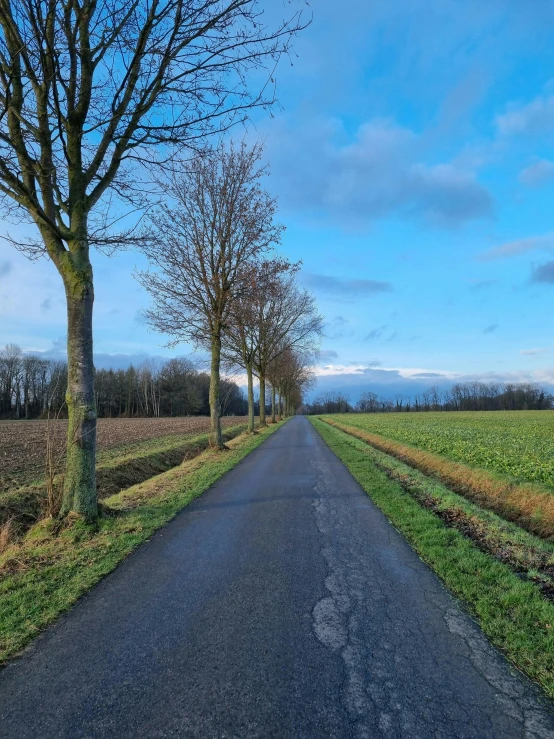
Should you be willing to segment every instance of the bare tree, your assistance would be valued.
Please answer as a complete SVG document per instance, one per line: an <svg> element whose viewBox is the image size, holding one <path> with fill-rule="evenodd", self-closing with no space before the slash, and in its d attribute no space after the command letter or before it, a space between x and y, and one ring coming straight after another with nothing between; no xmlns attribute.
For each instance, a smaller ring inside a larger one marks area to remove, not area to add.
<svg viewBox="0 0 554 739"><path fill-rule="evenodd" d="M362 413L373 413L377 412L379 405L379 399L376 393L368 391L364 391L361 395L356 405L356 410Z"/></svg>
<svg viewBox="0 0 554 739"><path fill-rule="evenodd" d="M279 417L292 415L302 405L304 392L315 385L315 374L312 367L316 356L307 352L298 351L287 347L272 364L269 369L272 385L276 388L279 395L278 404Z"/></svg>
<svg viewBox="0 0 554 739"><path fill-rule="evenodd" d="M245 288L242 295L233 300L230 306L230 313L224 333L223 355L230 367L243 367L247 372L248 432L253 434L255 421L253 379L255 370L258 366L258 360L261 343L268 330L265 326L269 318L267 307L270 296L274 293L282 275L295 267L288 261L280 258L264 260L253 266L245 277ZM258 375L260 382L260 425L265 425L265 376Z"/></svg>
<svg viewBox="0 0 554 739"><path fill-rule="evenodd" d="M247 386L246 390L247 410L247 433L251 434L255 433L255 407L253 365L255 350L255 335L248 317L249 311L248 297L242 299L232 320L232 328L228 325L223 343L223 350L222 354L226 370L233 374L242 368L246 373Z"/></svg>
<svg viewBox="0 0 554 739"><path fill-rule="evenodd" d="M280 392L280 382L283 371L282 366L284 362L284 347L282 352L280 352L278 356L271 361L267 370L267 378L271 387L271 422L276 424L276 421L281 419L282 412L281 409L281 400L278 396Z"/></svg>
<svg viewBox="0 0 554 739"><path fill-rule="evenodd" d="M231 369L242 367L246 370L247 380L247 399L248 415L247 432L251 434L255 432L255 408L253 378L253 366L257 345L256 324L255 295L260 287L257 277L251 273L248 277L248 289L244 290L243 295L237 297L232 301L229 318L226 322L223 345L223 355L226 365ZM262 400L260 395L260 405Z"/></svg>
<svg viewBox="0 0 554 739"><path fill-rule="evenodd" d="M260 388L260 427L266 426L266 386L271 370L278 373L280 369L278 358L289 350L315 355L318 349L318 340L322 332L323 319L318 313L315 300L311 294L297 285L295 276L300 266L281 258L262 261L250 276L251 285L243 299L234 302L226 335L224 352L226 359L235 365L241 365L246 369L248 390L249 430L254 431L254 409L253 376L258 376ZM275 405L276 385L272 382L272 421L275 422Z"/></svg>
<svg viewBox="0 0 554 739"><path fill-rule="evenodd" d="M318 343L323 331L323 318L319 315L314 297L307 291L297 285L295 278L299 265L288 265L286 269L281 270L276 279L272 277L267 288L260 292L256 307L256 349L254 355L254 369L260 383L260 426L266 426L265 402L266 384L272 363L285 352L294 350L298 356L316 356L319 347ZM274 414L275 401L272 397L272 417Z"/></svg>
<svg viewBox="0 0 554 739"><path fill-rule="evenodd" d="M126 211L145 207L144 183L137 182L136 164L155 161L169 166L172 145L193 145L209 132L222 131L246 117L250 107L273 104L272 73L280 56L288 51L291 37L303 26L299 14L271 29L265 25L259 0L67 0L0 0L0 191L9 216L18 222L31 222L38 231L38 239L11 242L35 258L46 253L61 274L66 294L68 318L68 379L69 439L62 513L73 510L93 519L97 513L95 478L96 420L94 401L92 318L94 294L90 245L106 249L136 242L135 229L116 230ZM249 72L263 68L268 73L260 78L260 92L251 94L248 86Z"/></svg>
<svg viewBox="0 0 554 739"><path fill-rule="evenodd" d="M210 409L211 419L211 444L219 448L224 448L220 420L220 377L222 338L230 319L233 305L247 295L251 284L251 275L260 257L280 241L282 226L274 223L276 203L261 187L260 180L266 170L259 165L263 148L259 144L250 148L245 145L226 147L222 144L214 148L208 148L192 158L183 172L173 178L165 192L176 203L162 206L153 219L153 235L143 248L154 270L139 272L137 278L152 296L152 307L146 314L152 328L171 336L170 345L189 340L197 346L208 348L211 354Z"/></svg>
<svg viewBox="0 0 554 739"><path fill-rule="evenodd" d="M9 344L0 350L0 414L10 415L13 406L17 407L18 401L17 399L23 365L23 353L20 347L14 344Z"/></svg>

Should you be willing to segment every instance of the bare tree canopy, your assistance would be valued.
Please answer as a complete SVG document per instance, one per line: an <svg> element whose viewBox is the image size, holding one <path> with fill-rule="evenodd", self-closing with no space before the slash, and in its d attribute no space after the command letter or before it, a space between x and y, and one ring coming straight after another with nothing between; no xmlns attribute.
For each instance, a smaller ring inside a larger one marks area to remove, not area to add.
<svg viewBox="0 0 554 739"><path fill-rule="evenodd" d="M7 215L17 222L31 222L38 230L38 239L13 238L11 242L32 256L48 253L63 279L68 309L68 393L69 425L63 513L73 510L91 519L97 515L95 472L96 412L94 402L92 319L94 292L89 246L108 248L137 240L133 227L115 231L124 211L144 206L144 187L137 183L137 163L168 164L172 146L195 145L207 134L224 130L247 116L248 109L273 103L272 72L281 55L288 52L291 37L303 26L299 13L269 29L264 22L262 3L254 0L0 0L0 192ZM254 92L249 87L251 73L265 69Z"/></svg>
<svg viewBox="0 0 554 739"><path fill-rule="evenodd" d="M286 347L283 351L270 365L268 375L273 388L277 390L279 396L278 403L278 412L279 418L283 415L288 416L294 414L302 404L304 393L315 384L315 375L313 365L317 357L317 352L300 350ZM274 400L273 405L273 416L276 411Z"/></svg>
<svg viewBox="0 0 554 739"><path fill-rule="evenodd" d="M253 375L257 376L260 384L260 427L266 426L266 383L270 366L283 353L294 348L307 354L317 352L319 338L322 332L323 319L318 313L315 300L311 294L297 284L296 277L301 263L292 263L282 258L261 261L256 269L250 272L250 286L244 298L233 302L231 319L225 332L224 353L226 359L245 367L248 381L249 427L253 432L254 420ZM273 397L272 404L274 409L276 403Z"/></svg>
<svg viewBox="0 0 554 739"><path fill-rule="evenodd" d="M231 302L229 319L224 327L223 356L230 366L245 367L247 376L248 426L249 433L254 433L254 403L253 380L256 358L260 350L260 340L265 334L265 325L269 318L265 309L268 297L273 294L284 275L296 269L296 265L291 264L287 259L277 258L260 260L257 264L253 264L245 276L246 280L244 293ZM260 381L260 425L265 425L265 389Z"/></svg>
<svg viewBox="0 0 554 739"><path fill-rule="evenodd" d="M317 356L319 349L319 340L323 331L323 318L319 313L315 299L309 292L298 285L295 276L300 265L292 265L287 274L283 273L264 290L260 292L257 305L257 333L256 350L254 358L254 369L260 383L260 397L264 399L260 404L260 426L266 426L265 407L266 380L272 363L287 351L295 351L297 356ZM274 397L275 387L272 388L272 406L274 415L275 401Z"/></svg>
<svg viewBox="0 0 554 739"><path fill-rule="evenodd" d="M54 258L63 255L62 246L80 235L74 231L85 214L91 213L108 192L135 205L143 203L142 189L133 185L137 172L132 163L159 162L168 146L185 143L193 146L207 134L223 130L246 117L252 106L270 106L274 101L273 69L281 55L289 51L291 37L303 26L300 12L273 28L266 27L260 0L86 0L82 2L62 2L58 0L0 0L0 188L6 205L17 218L29 219L50 237L25 246L33 250L49 250ZM88 243L105 246L114 242L106 228L121 215L103 212L89 224ZM259 68L267 71L260 79L261 90L251 91L248 74ZM126 232L115 235L118 244L131 235Z"/></svg>
<svg viewBox="0 0 554 739"><path fill-rule="evenodd" d="M143 249L154 269L137 273L138 279L151 295L152 305L146 315L151 326L170 337L170 344L188 341L210 350L213 391L210 401L211 406L213 443L221 447L219 383L223 334L230 323L233 309L242 298L249 299L252 276L260 259L280 240L283 227L275 223L276 203L260 186L265 170L261 163L262 145L249 147L244 144L226 146L222 143L214 148L206 148L190 160L182 173L173 177L165 192L171 201L161 206L152 219L152 235Z"/></svg>

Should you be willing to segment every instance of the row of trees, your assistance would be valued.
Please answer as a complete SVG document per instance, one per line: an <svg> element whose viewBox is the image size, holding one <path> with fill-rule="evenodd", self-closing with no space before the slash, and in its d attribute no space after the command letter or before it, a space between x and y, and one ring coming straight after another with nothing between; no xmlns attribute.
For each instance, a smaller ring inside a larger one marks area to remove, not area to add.
<svg viewBox="0 0 554 739"><path fill-rule="evenodd" d="M349 396L339 392L321 394L303 408L307 414L323 414L356 412L365 413L397 412L456 411L534 410L548 410L554 408L554 396L545 389L534 383L496 383L468 382L455 384L450 388L441 388L434 386L412 397L396 395L394 400L366 390L354 405L350 404Z"/></svg>
<svg viewBox="0 0 554 739"><path fill-rule="evenodd" d="M200 371L187 359L175 358L163 363L147 361L137 367L131 366L125 370L99 369L95 371L95 404L98 417L134 417L198 415L209 415L209 395L210 377L208 373ZM67 363L24 354L17 345L9 345L0 351L0 418L29 419L40 417L67 417L65 394L67 383ZM221 402L223 415L247 415L247 404L243 392L233 380L223 379L221 383Z"/></svg>
<svg viewBox="0 0 554 739"><path fill-rule="evenodd" d="M191 151L201 151L207 136L220 135L247 118L252 107L269 108L275 101L275 69L280 59L289 53L292 37L305 26L299 11L281 21L267 20L261 0L85 0L64 3L53 0L0 0L0 195L8 217L33 226L37 238L12 237L13 244L33 257L45 255L55 264L63 283L68 315L68 440L62 513L74 511L90 519L97 516L95 469L96 431L92 320L95 284L90 256L91 245L106 250L148 242L137 229L138 218L125 217L148 209L158 181L169 178ZM214 419L220 411L217 369L219 365L218 342L230 312L229 294L235 294L235 276L247 266L246 259L232 265L228 262L229 224L242 232L234 241L248 255L252 241L271 243L275 232L257 218L257 208L240 209L248 204L234 187L221 192L220 204L224 201L234 221L222 220L218 211L212 211L202 235L206 249L212 247L213 273L218 275L218 288L208 275L200 276L210 288L210 309L214 321L206 328L213 339L210 402ZM193 280L194 271L181 264L175 274L180 284ZM222 178L226 183L243 184L239 178ZM185 238L199 236L184 226ZM202 178L201 161L196 162L196 173Z"/></svg>
<svg viewBox="0 0 554 739"><path fill-rule="evenodd" d="M267 169L262 165L262 146L231 145L208 147L191 157L163 188L167 199L153 214L141 248L150 262L150 269L138 272L137 277L152 298L151 306L146 313L147 320L154 329L170 337L169 346L188 341L210 353L210 385L211 444L216 448L224 449L221 425L221 370L244 371L247 382L248 430L254 433L254 378L258 378L261 398L265 398L267 387L271 388L272 421L281 409L288 414L301 402L302 393L312 380L310 369L316 354L323 323L312 295L297 283L299 266L275 254L274 249L280 242L283 227L275 222L276 202L260 185ZM265 406L262 402L260 409L260 427L267 424Z"/></svg>
<svg viewBox="0 0 554 739"><path fill-rule="evenodd" d="M0 350L0 418L33 418L47 414L50 407L58 407L64 403L65 388L67 383L67 372L66 363L56 362L31 355L25 356L19 346L12 344Z"/></svg>

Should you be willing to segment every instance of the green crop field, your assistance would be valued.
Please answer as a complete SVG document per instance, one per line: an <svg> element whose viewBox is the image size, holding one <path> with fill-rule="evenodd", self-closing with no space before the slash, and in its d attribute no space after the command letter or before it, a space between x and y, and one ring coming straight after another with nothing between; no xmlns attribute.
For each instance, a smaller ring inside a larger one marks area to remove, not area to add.
<svg viewBox="0 0 554 739"><path fill-rule="evenodd" d="M466 464L517 478L521 481L539 482L554 489L554 411L515 411L511 412L437 412L415 413L359 414L341 414L329 416L329 419L423 449Z"/></svg>

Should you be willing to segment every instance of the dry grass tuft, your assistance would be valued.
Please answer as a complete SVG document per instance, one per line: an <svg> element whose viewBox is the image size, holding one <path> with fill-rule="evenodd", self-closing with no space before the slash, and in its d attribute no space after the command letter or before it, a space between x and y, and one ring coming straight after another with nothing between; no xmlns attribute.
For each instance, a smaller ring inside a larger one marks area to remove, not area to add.
<svg viewBox="0 0 554 739"><path fill-rule="evenodd" d="M14 530L13 519L9 518L4 524L0 526L0 553L5 552L12 542L14 537Z"/></svg>

